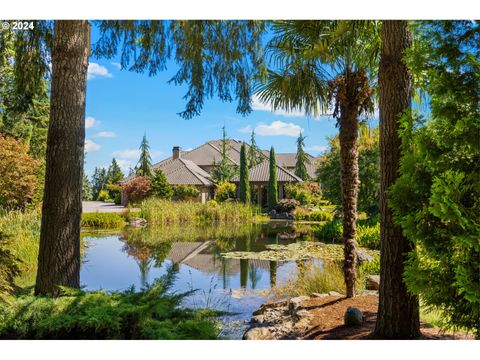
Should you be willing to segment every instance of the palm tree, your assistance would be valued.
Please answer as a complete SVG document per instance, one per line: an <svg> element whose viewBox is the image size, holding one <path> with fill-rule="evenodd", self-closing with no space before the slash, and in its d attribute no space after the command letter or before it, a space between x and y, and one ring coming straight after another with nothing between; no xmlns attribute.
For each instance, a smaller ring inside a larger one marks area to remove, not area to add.
<svg viewBox="0 0 480 360"><path fill-rule="evenodd" d="M299 110L310 116L318 116L333 110L333 117L337 119L339 129L342 189L344 260L344 273L348 297L353 297L355 293L356 231L358 181L358 158L357 143L360 117L373 112L373 90L369 77L375 70L378 62L379 40L378 22L372 21L278 21L273 24L274 36L267 46L267 52L275 69L268 69L259 76L257 91L260 101L271 104L274 109Z"/></svg>

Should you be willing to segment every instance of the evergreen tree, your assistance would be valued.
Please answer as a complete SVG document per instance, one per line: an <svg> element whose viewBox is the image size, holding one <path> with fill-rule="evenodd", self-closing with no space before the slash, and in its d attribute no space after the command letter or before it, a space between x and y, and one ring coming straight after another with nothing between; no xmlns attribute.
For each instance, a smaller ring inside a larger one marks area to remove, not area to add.
<svg viewBox="0 0 480 360"><path fill-rule="evenodd" d="M297 152L296 157L295 174L303 180L307 180L311 178L308 174L307 170L306 165L310 164L310 160L308 156L304 151L303 147L305 146L304 143L305 138L302 134L300 131L299 137L297 139Z"/></svg>
<svg viewBox="0 0 480 360"><path fill-rule="evenodd" d="M124 175L122 171L115 158L113 158L110 166L107 172L107 180L106 178L107 183L116 184L117 184L122 180L124 179Z"/></svg>
<svg viewBox="0 0 480 360"><path fill-rule="evenodd" d="M402 275L409 292L419 296L424 304L441 312L444 323L453 327L463 327L471 330L480 338L480 266L479 225L480 203L480 121L478 69L478 60L480 53L480 26L472 21L425 21L417 27L417 44L405 58L414 75L419 75L419 85L429 96L429 120L404 115L401 133L402 151L399 177L389 191L389 204L393 210L393 220L400 225L403 233L413 245ZM389 322L392 316L388 313L385 323Z"/></svg>
<svg viewBox="0 0 480 360"><path fill-rule="evenodd" d="M93 199L97 199L99 194L101 190L104 190L107 183L107 172L105 168L100 168L96 167L94 171L93 179L92 184L92 191Z"/></svg>
<svg viewBox="0 0 480 360"><path fill-rule="evenodd" d="M269 210L273 210L277 206L278 202L278 188L276 176L276 162L274 149L272 146L270 151L269 172L269 181L267 191L267 196L268 206Z"/></svg>
<svg viewBox="0 0 480 360"><path fill-rule="evenodd" d="M249 166L253 167L258 164L262 161L262 156L258 147L256 143L254 129L252 129L250 141L250 146L248 154Z"/></svg>
<svg viewBox="0 0 480 360"><path fill-rule="evenodd" d="M222 141L221 148L221 160L218 165L214 163L214 169L212 172L212 179L217 182L226 181L230 181L231 177L235 176L237 172L237 168L233 165L232 165L228 155L231 149L229 143L230 139L228 138L225 127L224 125L222 129L223 131Z"/></svg>
<svg viewBox="0 0 480 360"><path fill-rule="evenodd" d="M152 174L152 160L150 154L150 147L148 141L146 137L146 134L144 134L141 144L139 149L141 150L140 158L137 164L136 169L137 167L136 173L137 175L146 177L150 177Z"/></svg>
<svg viewBox="0 0 480 360"><path fill-rule="evenodd" d="M239 193L239 197L242 202L246 204L250 204L250 188L248 168L248 163L246 151L246 147L245 143L242 143L240 154L240 174Z"/></svg>
<svg viewBox="0 0 480 360"><path fill-rule="evenodd" d="M154 175L151 180L151 188L154 195L160 198L166 199L170 199L173 195L173 188L168 182L164 173L159 169L157 169Z"/></svg>
<svg viewBox="0 0 480 360"><path fill-rule="evenodd" d="M90 201L93 200L93 193L92 184L86 175L84 173L83 177L82 188L82 200L86 201Z"/></svg>

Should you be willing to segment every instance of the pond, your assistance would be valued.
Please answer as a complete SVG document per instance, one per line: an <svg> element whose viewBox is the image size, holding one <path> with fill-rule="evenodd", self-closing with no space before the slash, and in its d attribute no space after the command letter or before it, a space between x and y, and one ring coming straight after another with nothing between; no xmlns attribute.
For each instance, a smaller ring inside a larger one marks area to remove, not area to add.
<svg viewBox="0 0 480 360"><path fill-rule="evenodd" d="M264 302L270 288L283 283L296 272L298 261L289 260L228 258L221 255L227 252L263 252L273 245L277 246L316 241L314 234L315 227L311 225L295 225L282 222L264 224L251 224L243 226L219 225L205 227L172 225L168 226L149 226L139 229L127 228L119 232L111 233L100 232L82 234L87 246L84 254L81 271L81 284L87 290L125 290L133 286L139 289L165 274L173 267L176 273L172 291L179 293L197 289L195 293L185 300L185 306L196 308L207 307L231 312L236 314L222 318L222 337L237 339L241 337L253 312Z"/></svg>

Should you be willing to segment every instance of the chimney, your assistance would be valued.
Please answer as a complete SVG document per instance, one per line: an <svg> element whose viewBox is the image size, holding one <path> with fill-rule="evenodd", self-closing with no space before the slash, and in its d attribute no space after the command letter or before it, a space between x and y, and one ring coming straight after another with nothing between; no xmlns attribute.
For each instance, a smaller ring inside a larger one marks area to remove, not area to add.
<svg viewBox="0 0 480 360"><path fill-rule="evenodd" d="M172 150L172 159L177 159L181 157L180 151L180 147L178 146L174 146Z"/></svg>

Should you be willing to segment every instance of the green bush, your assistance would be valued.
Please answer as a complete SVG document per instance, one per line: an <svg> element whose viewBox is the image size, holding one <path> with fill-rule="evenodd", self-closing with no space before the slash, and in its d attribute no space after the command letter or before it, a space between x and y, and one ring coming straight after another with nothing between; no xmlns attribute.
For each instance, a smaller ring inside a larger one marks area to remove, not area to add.
<svg viewBox="0 0 480 360"><path fill-rule="evenodd" d="M222 181L218 183L217 183L215 187L216 188L215 193L215 199L220 202L222 202L228 199L234 199L235 197L235 193L236 189L235 184L231 183L227 181Z"/></svg>
<svg viewBox="0 0 480 360"><path fill-rule="evenodd" d="M380 222L375 225L371 226L364 225L366 226L360 225L357 226L357 235L356 239L358 244L362 247L373 249L379 249L380 243Z"/></svg>
<svg viewBox="0 0 480 360"><path fill-rule="evenodd" d="M122 198L121 193L117 193L114 198L114 202L116 205L120 205L121 204Z"/></svg>
<svg viewBox="0 0 480 360"><path fill-rule="evenodd" d="M173 195L176 200L193 200L197 198L200 194L200 192L195 186L191 185L177 185L173 186Z"/></svg>
<svg viewBox="0 0 480 360"><path fill-rule="evenodd" d="M82 227L101 228L118 228L122 227L126 225L124 218L120 214L114 213L82 213L82 221L81 223Z"/></svg>
<svg viewBox="0 0 480 360"><path fill-rule="evenodd" d="M168 292L173 280L173 273L171 270L167 275L159 279L151 286L139 292L135 292L133 288L124 292L107 293L103 291L87 292L64 288L64 295L57 298L26 296L10 297L8 302L0 303L0 339L171 339L216 339L219 333L218 328L213 319L214 312L205 310L192 310L179 307L183 299L192 293L172 294Z"/></svg>
<svg viewBox="0 0 480 360"><path fill-rule="evenodd" d="M379 275L380 273L380 260L379 256L375 257L373 261L364 261L360 267L360 272L361 270L364 274L371 275Z"/></svg>
<svg viewBox="0 0 480 360"><path fill-rule="evenodd" d="M12 292L14 288L14 282L15 278L20 272L20 259L9 249L9 245L11 241L11 237L6 236L0 232L0 302L7 294Z"/></svg>
<svg viewBox="0 0 480 360"><path fill-rule="evenodd" d="M327 211L319 210L314 210L309 213L309 220L312 221L331 221L333 218L333 213Z"/></svg>
<svg viewBox="0 0 480 360"><path fill-rule="evenodd" d="M106 202L108 201L106 200L110 200L109 194L107 190L101 190L99 193L97 200L99 201Z"/></svg>
<svg viewBox="0 0 480 360"><path fill-rule="evenodd" d="M335 219L331 220L333 221L328 222L314 232L315 237L322 241L329 242L337 242L341 240L342 234L342 229L343 229L341 221Z"/></svg>
<svg viewBox="0 0 480 360"><path fill-rule="evenodd" d="M151 185L152 193L156 196L160 198L166 199L170 199L173 195L173 190L171 185L169 184L165 175L160 169L156 169L154 176L151 179Z"/></svg>

